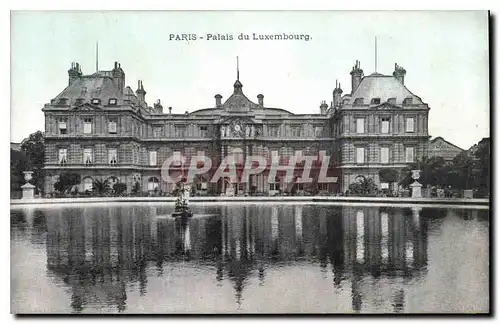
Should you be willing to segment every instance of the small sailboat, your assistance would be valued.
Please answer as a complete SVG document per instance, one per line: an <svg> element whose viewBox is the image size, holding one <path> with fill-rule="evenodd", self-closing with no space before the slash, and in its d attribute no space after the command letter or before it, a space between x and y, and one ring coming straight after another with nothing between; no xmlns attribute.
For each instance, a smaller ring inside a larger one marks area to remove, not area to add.
<svg viewBox="0 0 500 324"><path fill-rule="evenodd" d="M191 212L188 205L189 203L189 199L190 187L187 185L182 184L181 187L178 192L177 198L175 202L175 209L171 217L175 217L188 218L193 216L192 210Z"/></svg>

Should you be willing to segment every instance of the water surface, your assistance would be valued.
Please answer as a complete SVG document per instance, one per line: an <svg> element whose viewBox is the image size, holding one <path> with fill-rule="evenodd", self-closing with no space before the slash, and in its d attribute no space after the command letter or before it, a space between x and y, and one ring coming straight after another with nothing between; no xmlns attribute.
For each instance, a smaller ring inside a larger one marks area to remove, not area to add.
<svg viewBox="0 0 500 324"><path fill-rule="evenodd" d="M465 209L400 208L269 203L265 204L229 204L221 206L194 206L195 217L186 222L176 221L169 216L174 209L160 205L123 204L118 206L58 207L11 209L11 310L15 313L290 313L366 313L489 312L489 210Z"/></svg>

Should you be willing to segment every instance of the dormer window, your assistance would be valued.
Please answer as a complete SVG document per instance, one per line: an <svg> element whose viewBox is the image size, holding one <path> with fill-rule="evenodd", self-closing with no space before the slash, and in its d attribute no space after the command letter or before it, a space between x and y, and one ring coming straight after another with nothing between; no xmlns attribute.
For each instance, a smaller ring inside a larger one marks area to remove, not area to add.
<svg viewBox="0 0 500 324"><path fill-rule="evenodd" d="M117 105L117 100L116 98L113 98L109 99L109 105Z"/></svg>
<svg viewBox="0 0 500 324"><path fill-rule="evenodd" d="M364 98L356 98L354 102L355 107L356 106L360 106L364 104Z"/></svg>
<svg viewBox="0 0 500 324"><path fill-rule="evenodd" d="M372 98L371 103L373 105L379 105L381 101L380 98Z"/></svg>
<svg viewBox="0 0 500 324"><path fill-rule="evenodd" d="M58 105L65 106L68 104L68 98L60 98L57 103Z"/></svg>
<svg viewBox="0 0 500 324"><path fill-rule="evenodd" d="M86 95L87 92L87 88L85 87L83 87L81 93L82 96Z"/></svg>
<svg viewBox="0 0 500 324"><path fill-rule="evenodd" d="M409 97L407 99L406 97L403 101L403 105L412 105L413 103L413 98Z"/></svg>
<svg viewBox="0 0 500 324"><path fill-rule="evenodd" d="M390 98L386 101L390 104L391 104L395 105L396 103L396 98Z"/></svg>
<svg viewBox="0 0 500 324"><path fill-rule="evenodd" d="M99 105L100 103L100 99L96 98L92 99L91 103L95 105Z"/></svg>
<svg viewBox="0 0 500 324"><path fill-rule="evenodd" d="M84 103L84 99L82 98L77 98L75 101L75 105L78 106L83 104Z"/></svg>

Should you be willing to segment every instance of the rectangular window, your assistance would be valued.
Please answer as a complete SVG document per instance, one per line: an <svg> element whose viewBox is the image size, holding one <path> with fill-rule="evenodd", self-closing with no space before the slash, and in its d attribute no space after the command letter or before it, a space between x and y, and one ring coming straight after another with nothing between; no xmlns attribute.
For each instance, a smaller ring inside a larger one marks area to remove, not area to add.
<svg viewBox="0 0 500 324"><path fill-rule="evenodd" d="M405 150L405 158L407 163L415 162L414 161L414 147L406 147Z"/></svg>
<svg viewBox="0 0 500 324"><path fill-rule="evenodd" d="M414 118L406 118L406 132L414 132Z"/></svg>
<svg viewBox="0 0 500 324"><path fill-rule="evenodd" d="M93 163L93 152L92 148L84 148L84 154L83 158L85 166Z"/></svg>
<svg viewBox="0 0 500 324"><path fill-rule="evenodd" d="M387 134L388 132L389 134L389 130L390 118L382 118L381 121L381 133Z"/></svg>
<svg viewBox="0 0 500 324"><path fill-rule="evenodd" d="M363 133L365 132L364 128L364 124L365 120L364 118L357 118L356 121L356 133Z"/></svg>
<svg viewBox="0 0 500 324"><path fill-rule="evenodd" d="M155 127L154 127L153 131L154 133L154 137L161 137L163 134L163 127L159 126Z"/></svg>
<svg viewBox="0 0 500 324"><path fill-rule="evenodd" d="M84 131L83 129L84 134L91 134L92 132L92 119L90 118L84 118Z"/></svg>
<svg viewBox="0 0 500 324"><path fill-rule="evenodd" d="M117 132L117 122L115 121L109 121L108 128L108 132L111 134L116 134Z"/></svg>
<svg viewBox="0 0 500 324"><path fill-rule="evenodd" d="M295 126L291 127L292 138L293 137L300 137L301 135L301 127L299 126Z"/></svg>
<svg viewBox="0 0 500 324"><path fill-rule="evenodd" d="M156 166L157 164L157 152L155 151L150 151L149 154L149 165L152 166Z"/></svg>
<svg viewBox="0 0 500 324"><path fill-rule="evenodd" d="M314 131L315 129L315 136L317 137L322 136L323 131L323 127L321 126L315 126Z"/></svg>
<svg viewBox="0 0 500 324"><path fill-rule="evenodd" d="M365 163L365 148L363 147L357 147L356 150L356 163L361 163L359 164Z"/></svg>
<svg viewBox="0 0 500 324"><path fill-rule="evenodd" d="M316 184L318 185L318 190L321 191L328 191L328 183L320 183Z"/></svg>
<svg viewBox="0 0 500 324"><path fill-rule="evenodd" d="M268 129L269 129L269 136L272 137L278 137L279 133L279 125L270 125Z"/></svg>
<svg viewBox="0 0 500 324"><path fill-rule="evenodd" d="M201 137L205 137L207 136L208 128L207 126L199 126L199 132Z"/></svg>
<svg viewBox="0 0 500 324"><path fill-rule="evenodd" d="M61 118L58 120L58 124L59 134L67 134L67 119L63 118Z"/></svg>
<svg viewBox="0 0 500 324"><path fill-rule="evenodd" d="M174 151L173 154L173 159L174 157L172 164L174 166L180 166L182 164L181 157L181 152L179 151Z"/></svg>
<svg viewBox="0 0 500 324"><path fill-rule="evenodd" d="M270 183L269 186L269 190L279 190L280 186L280 184L278 183Z"/></svg>
<svg viewBox="0 0 500 324"><path fill-rule="evenodd" d="M205 151L197 151L197 156L205 156Z"/></svg>
<svg viewBox="0 0 500 324"><path fill-rule="evenodd" d="M179 138L184 138L185 136L185 131L186 127L184 126L174 126L175 134L176 137Z"/></svg>
<svg viewBox="0 0 500 324"><path fill-rule="evenodd" d="M381 147L380 150L380 162L385 164L388 163L389 163L389 147Z"/></svg>
<svg viewBox="0 0 500 324"><path fill-rule="evenodd" d="M117 149L112 148L114 149L108 149L108 158L109 164L113 165L117 164Z"/></svg>
<svg viewBox="0 0 500 324"><path fill-rule="evenodd" d="M67 149L59 149L59 164L63 165L67 164Z"/></svg>

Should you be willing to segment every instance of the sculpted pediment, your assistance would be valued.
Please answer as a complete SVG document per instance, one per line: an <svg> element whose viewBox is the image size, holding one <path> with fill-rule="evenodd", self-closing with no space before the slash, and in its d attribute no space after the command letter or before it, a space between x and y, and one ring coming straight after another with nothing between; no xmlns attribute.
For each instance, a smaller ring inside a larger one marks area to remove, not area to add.
<svg viewBox="0 0 500 324"><path fill-rule="evenodd" d="M225 111L234 112L247 112L255 106L257 105L250 101L247 97L242 94L232 94L226 101L223 105L223 107Z"/></svg>
<svg viewBox="0 0 500 324"><path fill-rule="evenodd" d="M403 107L387 102L385 102L377 106L371 107L370 109L380 110L389 109L400 109Z"/></svg>

